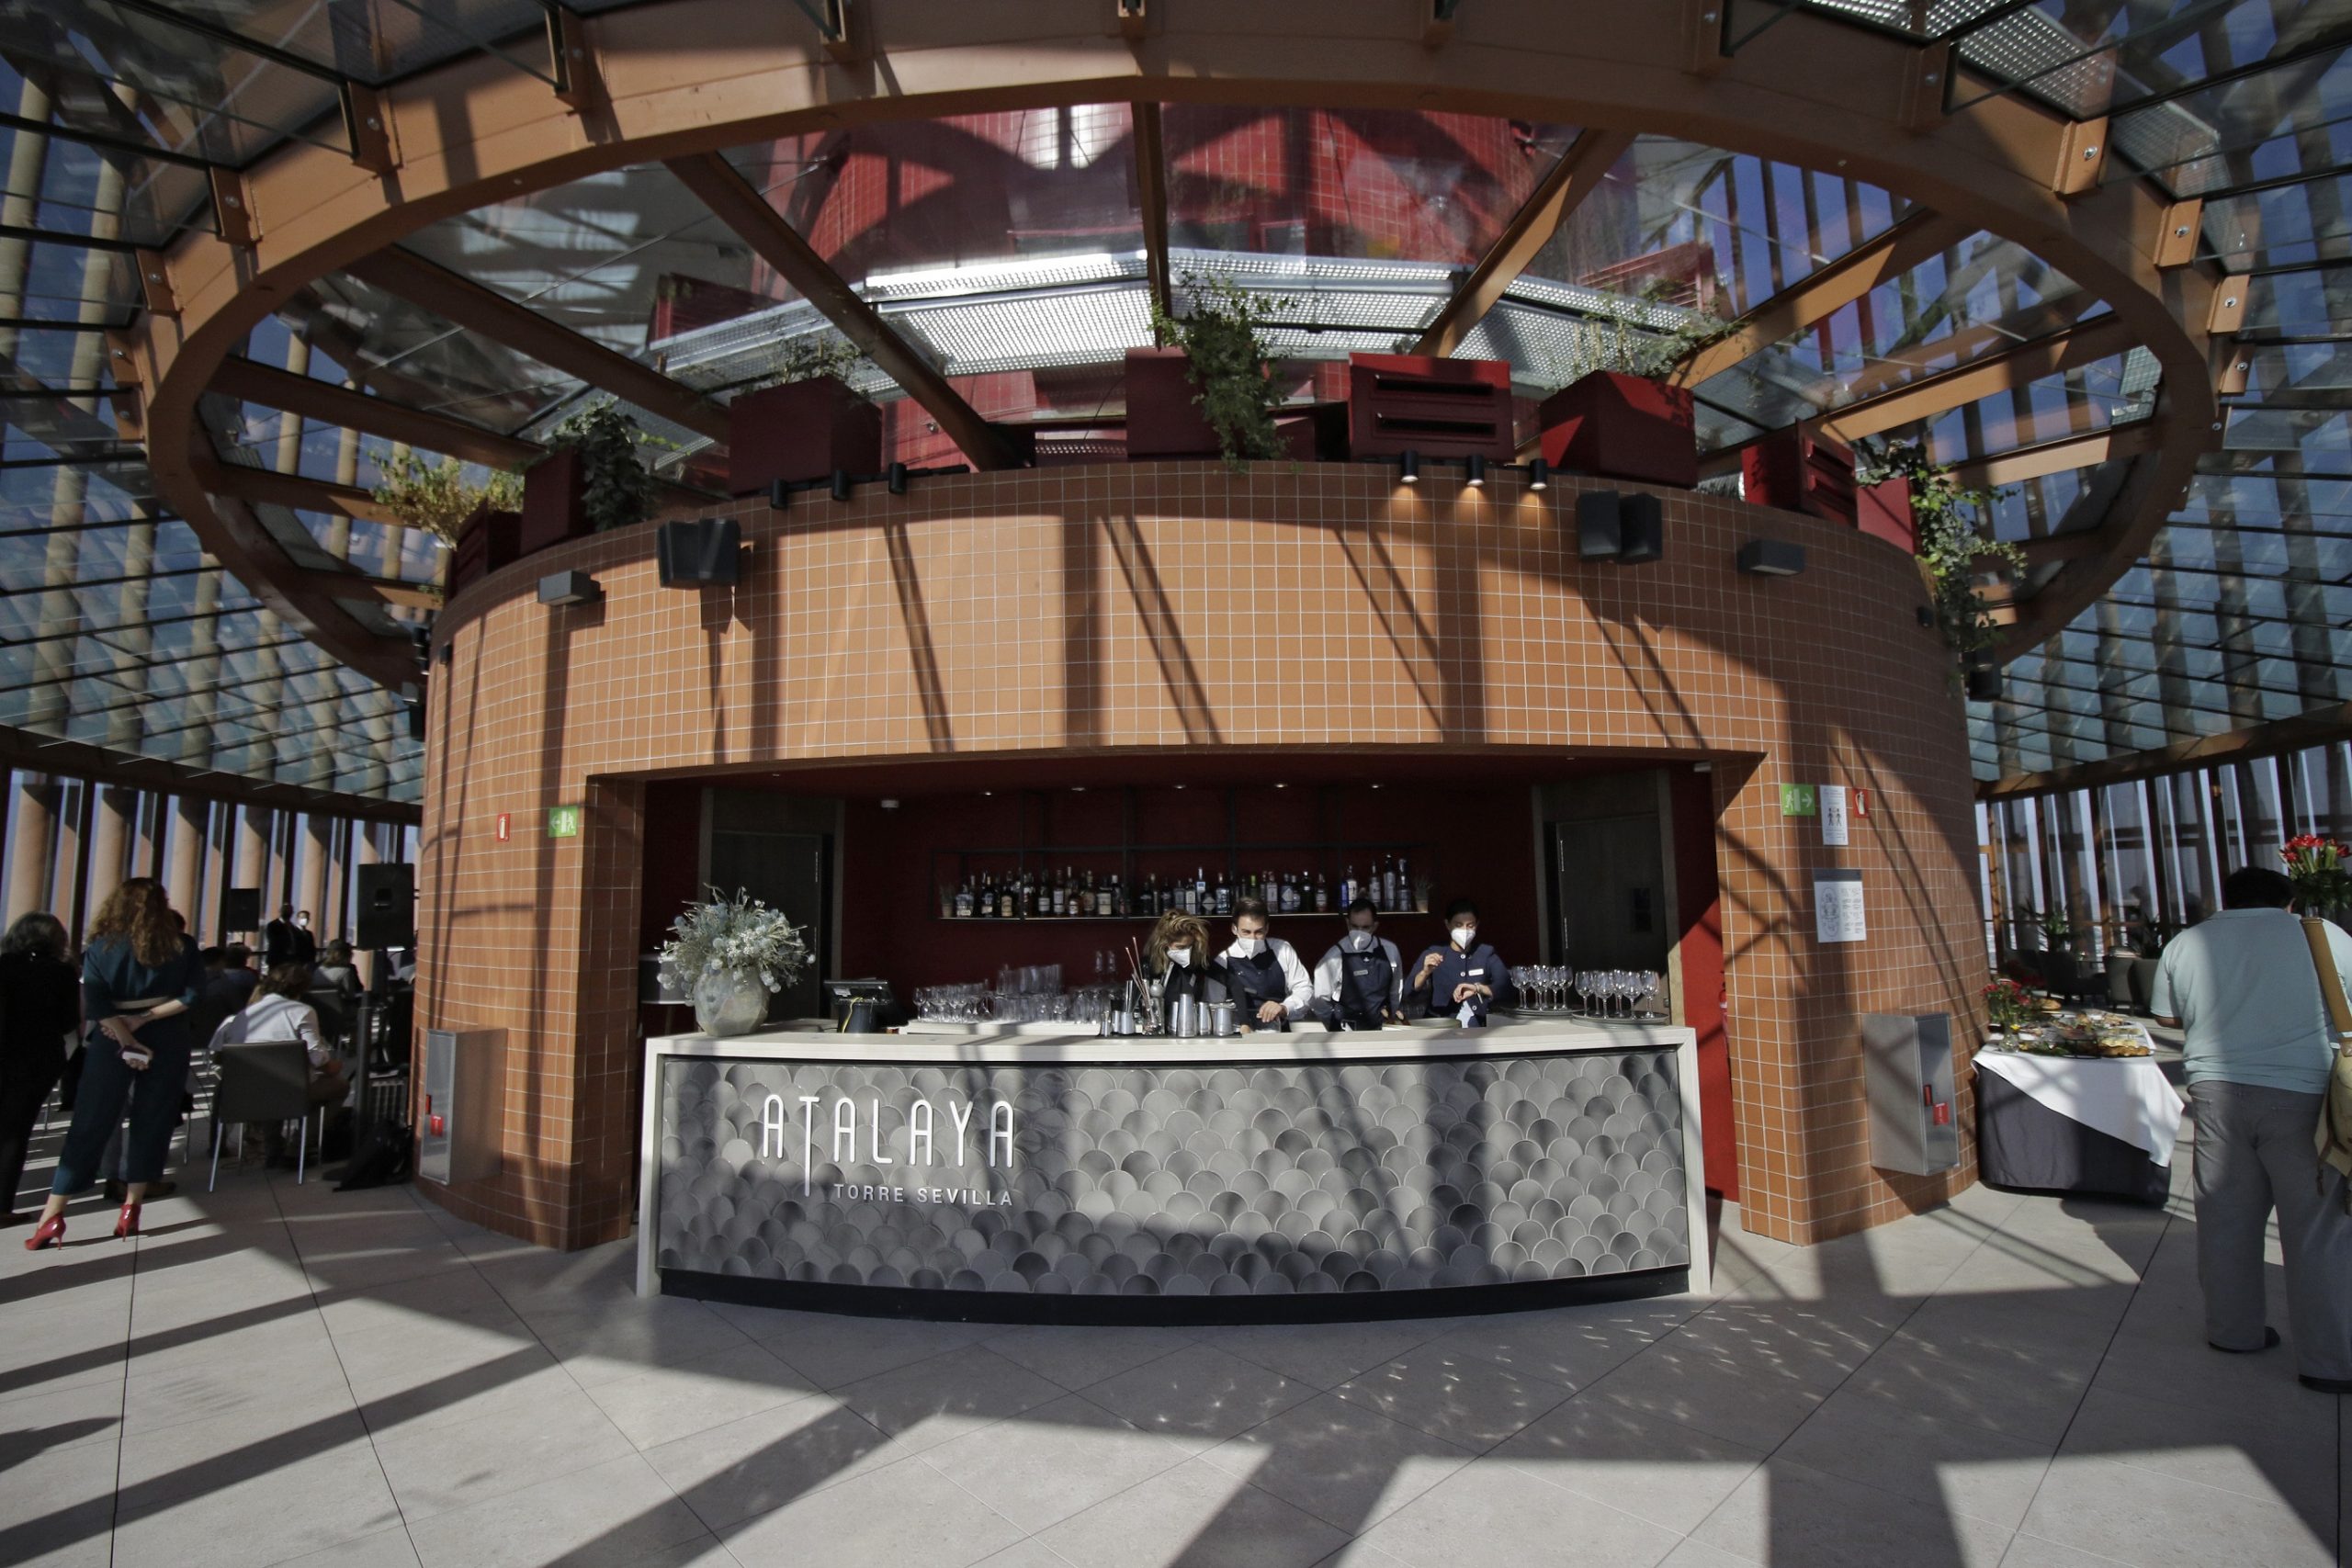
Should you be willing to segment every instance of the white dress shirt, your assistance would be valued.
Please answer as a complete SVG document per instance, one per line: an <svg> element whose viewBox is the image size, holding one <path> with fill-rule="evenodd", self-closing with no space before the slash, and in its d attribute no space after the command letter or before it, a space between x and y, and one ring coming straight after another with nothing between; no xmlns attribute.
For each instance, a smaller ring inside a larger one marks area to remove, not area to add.
<svg viewBox="0 0 2352 1568"><path fill-rule="evenodd" d="M333 1056L322 1034L316 1011L310 1004L274 993L258 994L247 1006L223 1021L211 1041L213 1050L225 1045L268 1042L300 1041L308 1047L308 1058L312 1068L324 1066Z"/></svg>
<svg viewBox="0 0 2352 1568"><path fill-rule="evenodd" d="M1286 983L1287 990L1283 1004L1286 1017L1295 1020L1307 1015L1315 994L1313 979L1297 956L1294 946L1281 938L1266 938L1269 952L1275 958ZM1238 938L1220 956L1237 962L1247 962L1244 945Z"/></svg>
<svg viewBox="0 0 2352 1568"><path fill-rule="evenodd" d="M1343 942L1334 944L1319 962L1314 974L1315 996L1338 1003L1343 995L1344 975L1343 961L1348 950ZM1405 979L1404 968L1397 946L1387 938L1378 938L1378 942L1391 967L1387 1006L1393 1011L1401 1011Z"/></svg>

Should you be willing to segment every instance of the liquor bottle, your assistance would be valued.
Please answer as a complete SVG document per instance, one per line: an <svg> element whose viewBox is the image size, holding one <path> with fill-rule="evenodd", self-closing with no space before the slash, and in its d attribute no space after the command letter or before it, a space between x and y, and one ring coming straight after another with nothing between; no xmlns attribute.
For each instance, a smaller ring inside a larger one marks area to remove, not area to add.
<svg viewBox="0 0 2352 1568"><path fill-rule="evenodd" d="M1284 912L1298 913L1302 909L1301 878L1295 874L1285 874L1281 883L1282 907Z"/></svg>
<svg viewBox="0 0 2352 1568"><path fill-rule="evenodd" d="M1190 911L1198 914L1213 913L1210 893L1210 886L1202 868L1197 865L1193 886L1193 899Z"/></svg>
<svg viewBox="0 0 2352 1568"><path fill-rule="evenodd" d="M1396 863L1397 900L1400 908L1415 897L1409 873L1409 861L1400 855Z"/></svg>
<svg viewBox="0 0 2352 1568"><path fill-rule="evenodd" d="M1355 880L1351 863L1344 867L1339 888L1339 900L1343 910L1356 897Z"/></svg>
<svg viewBox="0 0 2352 1568"><path fill-rule="evenodd" d="M1096 883L1094 897L1094 912L1098 918L1108 917L1114 914L1114 884L1110 880Z"/></svg>
<svg viewBox="0 0 2352 1568"><path fill-rule="evenodd" d="M1234 890L1227 877L1221 872L1215 887L1215 914L1227 917L1232 913L1234 902Z"/></svg>
<svg viewBox="0 0 2352 1568"><path fill-rule="evenodd" d="M1396 885L1397 881L1394 861L1387 857L1383 857L1381 874L1382 892L1380 897L1383 907L1389 908L1402 908L1402 903Z"/></svg>
<svg viewBox="0 0 2352 1568"><path fill-rule="evenodd" d="M1319 867L1315 874L1313 898L1314 908L1317 912L1328 912L1330 907L1329 886L1325 874Z"/></svg>
<svg viewBox="0 0 2352 1568"><path fill-rule="evenodd" d="M967 919L973 915L974 895L968 875L959 882L954 899L954 914L956 918Z"/></svg>

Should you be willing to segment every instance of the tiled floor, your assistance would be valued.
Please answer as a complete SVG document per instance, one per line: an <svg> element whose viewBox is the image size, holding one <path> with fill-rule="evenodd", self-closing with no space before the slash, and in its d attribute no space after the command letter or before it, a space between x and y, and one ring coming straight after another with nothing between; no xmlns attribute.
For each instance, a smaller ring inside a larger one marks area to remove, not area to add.
<svg viewBox="0 0 2352 1568"><path fill-rule="evenodd" d="M1153 1568L1163 1563L1462 1568L1508 1564L2055 1567L2336 1564L2348 1481L2344 1402L2300 1390L2286 1354L2225 1358L2202 1347L2189 1219L2174 1213L1973 1191L1948 1210L1810 1251L1724 1232L1716 1296L1408 1324L1201 1331L1023 1328L877 1322L634 1298L626 1247L560 1257L454 1222L405 1188L348 1196L253 1171L150 1208L147 1239L116 1245L97 1210L78 1211L67 1249L36 1258L0 1239L0 1561L154 1568L513 1564Z"/></svg>

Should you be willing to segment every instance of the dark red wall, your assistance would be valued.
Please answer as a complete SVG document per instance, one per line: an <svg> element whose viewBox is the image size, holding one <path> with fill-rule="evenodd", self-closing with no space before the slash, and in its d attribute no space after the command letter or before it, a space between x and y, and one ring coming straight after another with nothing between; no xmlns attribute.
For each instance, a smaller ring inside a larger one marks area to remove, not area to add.
<svg viewBox="0 0 2352 1568"><path fill-rule="evenodd" d="M887 812L873 799L852 800L844 811L842 965L845 974L888 976L904 998L911 987L993 979L1001 965L1060 962L1067 984L1091 978L1094 953L1142 941L1144 921L999 922L938 919L939 887L958 876L956 851L1017 845L1048 846L1052 864L1126 874L1117 847L1125 842L1200 846L1135 852L1135 873L1169 879L1205 866L1212 883L1226 862L1228 796L1234 805L1242 868L1277 871L1318 864L1335 875L1351 862L1360 879L1369 869L1371 852L1275 847L1340 840L1430 847L1413 859L1413 874L1436 876L1435 903L1464 895L1480 902L1484 926L1500 953L1513 962L1532 961L1539 921L1529 797L1525 786L1463 791L1412 784L1369 788L1115 788L910 797ZM1336 910L1323 918L1281 918L1275 929L1312 963L1337 936L1342 923ZM1386 918L1383 931L1408 953L1441 938L1442 919L1399 913ZM1011 872L1017 860L1009 853L965 860L972 871Z"/></svg>
<svg viewBox="0 0 2352 1568"><path fill-rule="evenodd" d="M1720 895L1716 856L1719 840L1713 776L1679 769L1671 775L1677 907L1680 913L1679 956L1685 1022L1695 1031L1706 1188L1736 1201L1739 1193L1736 1122L1724 1005L1724 972Z"/></svg>

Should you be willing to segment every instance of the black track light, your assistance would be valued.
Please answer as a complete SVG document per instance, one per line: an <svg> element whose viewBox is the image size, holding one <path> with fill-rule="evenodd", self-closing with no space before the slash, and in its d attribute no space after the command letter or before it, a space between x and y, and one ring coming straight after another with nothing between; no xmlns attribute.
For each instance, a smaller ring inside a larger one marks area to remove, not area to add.
<svg viewBox="0 0 2352 1568"><path fill-rule="evenodd" d="M1548 489L1549 476L1548 462L1544 458L1538 456L1529 462L1527 487L1531 491L1544 491Z"/></svg>
<svg viewBox="0 0 2352 1568"><path fill-rule="evenodd" d="M1408 449L1399 455L1399 481L1406 484L1417 484L1419 479L1419 452Z"/></svg>
<svg viewBox="0 0 2352 1568"><path fill-rule="evenodd" d="M894 462L888 466L887 479L888 493L895 495L905 495L909 487L909 471L905 463Z"/></svg>
<svg viewBox="0 0 2352 1568"><path fill-rule="evenodd" d="M768 488L768 502L773 509L782 510L787 508L790 492L789 482L780 479L771 482Z"/></svg>
<svg viewBox="0 0 2352 1568"><path fill-rule="evenodd" d="M846 502L852 498L852 484L850 476L846 470L836 468L831 474L831 493L833 500L838 502Z"/></svg>
<svg viewBox="0 0 2352 1568"><path fill-rule="evenodd" d="M1465 458L1465 484L1470 487L1483 487L1486 482L1487 459L1483 456L1474 455Z"/></svg>

